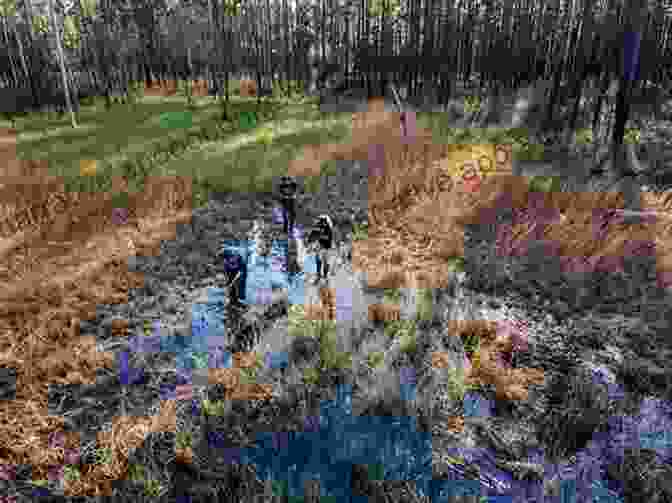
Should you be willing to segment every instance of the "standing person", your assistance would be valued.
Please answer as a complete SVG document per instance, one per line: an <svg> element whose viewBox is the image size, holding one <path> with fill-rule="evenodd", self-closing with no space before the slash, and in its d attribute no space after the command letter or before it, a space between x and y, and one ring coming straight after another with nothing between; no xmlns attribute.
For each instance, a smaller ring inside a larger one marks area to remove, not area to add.
<svg viewBox="0 0 672 503"><path fill-rule="evenodd" d="M233 254L224 252L223 256L225 263L225 273L229 286L229 298L232 306L238 307L242 307L245 299L245 290L247 275L247 267L246 260L238 254Z"/></svg>
<svg viewBox="0 0 672 503"><path fill-rule="evenodd" d="M281 176L279 186L279 193L280 199L283 209L283 217L284 233L289 234L293 233L295 219L296 207L296 202L297 184L294 178L289 176Z"/></svg>
<svg viewBox="0 0 672 503"><path fill-rule="evenodd" d="M317 217L315 226L308 235L308 245L316 249L316 255L317 275L315 281L316 284L322 279L326 279L329 273L328 254L333 246L334 238L334 228L332 220L328 215L324 214Z"/></svg>

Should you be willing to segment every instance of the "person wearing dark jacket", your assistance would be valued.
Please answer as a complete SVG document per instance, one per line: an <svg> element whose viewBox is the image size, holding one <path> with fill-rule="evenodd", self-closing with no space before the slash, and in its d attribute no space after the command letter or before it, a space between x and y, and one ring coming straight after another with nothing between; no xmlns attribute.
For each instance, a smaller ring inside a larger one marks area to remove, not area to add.
<svg viewBox="0 0 672 503"><path fill-rule="evenodd" d="M283 208L283 214L284 232L289 234L293 231L295 219L297 184L293 178L288 176L281 176L278 189L280 201Z"/></svg>
<svg viewBox="0 0 672 503"><path fill-rule="evenodd" d="M239 307L243 305L245 298L245 289L247 273L247 265L245 260L240 255L225 251L220 254L224 261L225 273L229 287L229 298L232 306Z"/></svg>
<svg viewBox="0 0 672 503"><path fill-rule="evenodd" d="M328 215L324 214L317 217L315 224L313 228L308 235L307 240L308 246L316 250L316 254L317 276L315 280L316 284L321 279L326 279L329 272L328 253L333 246L334 238L334 227L331 219Z"/></svg>

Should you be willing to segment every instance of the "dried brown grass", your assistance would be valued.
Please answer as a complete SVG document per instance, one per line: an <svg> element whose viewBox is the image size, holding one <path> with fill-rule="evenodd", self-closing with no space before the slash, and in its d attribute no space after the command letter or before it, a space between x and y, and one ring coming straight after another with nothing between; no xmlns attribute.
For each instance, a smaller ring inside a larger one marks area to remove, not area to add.
<svg viewBox="0 0 672 503"><path fill-rule="evenodd" d="M525 208L532 199L527 179L511 174L511 145L458 146L433 144L429 132L419 129L412 141L403 141L398 113L383 111L381 101L371 101L368 112L353 115L353 140L348 144L312 146L303 151L303 156L290 164L289 175L306 176L319 175L321 161L342 159L367 160L371 145L383 145L384 159L380 176L369 176L369 238L353 243L353 266L366 272L369 285L373 287L396 288L430 282L428 287L444 287L448 277L448 258L464 255L464 225L477 223L505 207ZM559 252L566 257L619 257L629 253L628 245L637 240L655 242L658 271L661 277L672 272L672 218L659 218L654 221L637 224L610 223L605 239L595 240L591 220L594 209L623 209L623 196L614 192L544 193L544 206L558 209L562 214L562 220L544 226L542 238L557 245ZM470 162L469 156L477 150L475 160L484 155L495 168L482 181L478 190L470 192L450 174L459 172L461 163ZM671 200L670 193L659 195L648 193L643 196L642 206L645 211L658 211L665 217L670 214ZM532 229L531 224L521 224L509 230L517 242L525 242Z"/></svg>
<svg viewBox="0 0 672 503"><path fill-rule="evenodd" d="M368 306L368 312L369 320L375 322L398 321L400 320L400 308L398 304L372 304Z"/></svg>
<svg viewBox="0 0 672 503"><path fill-rule="evenodd" d="M149 88L145 87L144 94L147 96L174 96L177 92L178 86L176 80L168 80L164 82L155 82L153 86ZM206 80L190 80L193 97L201 97L208 96L208 84Z"/></svg>
<svg viewBox="0 0 672 503"><path fill-rule="evenodd" d="M144 96L158 96L165 97L177 95L178 85L176 80L167 80L165 81L154 81L152 87L147 87L145 83L144 92ZM192 96L197 97L208 97L208 84L207 80L199 79L195 80L190 80Z"/></svg>
<svg viewBox="0 0 672 503"><path fill-rule="evenodd" d="M498 331L496 323L485 320L462 320L460 321L450 321L446 329L448 335L462 337L473 335L479 337L480 343L478 354L478 365L473 365L465 374L465 383L469 385L482 385L492 384L495 388L497 398L510 401L526 400L528 396L528 386L536 384L542 384L544 380L543 370L531 368L518 368L514 369L504 368L497 363L502 355L509 354L513 351L513 345L510 333ZM432 365L438 368L445 368L448 364L448 355L436 351L432 356Z"/></svg>
<svg viewBox="0 0 672 503"><path fill-rule="evenodd" d="M382 288L397 288L426 282L431 277L431 287L443 286L449 267L445 259L463 255L463 226L469 218L474 219L479 195L491 201L497 199L506 188L486 185L477 196L459 189L450 176L452 165L465 159L464 147L433 144L431 133L419 128L411 141L403 139L398 113L384 111L381 100L373 100L368 111L353 115L353 128L352 141L348 144L310 146L304 150L301 157L290 163L289 174L293 176L312 176L320 174L320 163L325 160L367 160L373 144L383 146L384 159L381 174L369 176L369 239L354 242L353 248L353 265L366 271L369 285ZM510 146L488 146L495 170L493 178L510 174Z"/></svg>
<svg viewBox="0 0 672 503"><path fill-rule="evenodd" d="M49 434L63 431L63 419L47 413L48 383L92 383L98 366L111 366L113 354L98 354L90 338L79 338L79 321L94 318L97 304L126 302L128 289L142 285L142 276L128 272L125 260L131 255L156 252L161 240L174 238L176 224L191 219L191 181L183 178L148 179L143 194L129 194L129 222L125 225L117 226L110 221L111 195L66 193L61 180L48 176L44 163L15 160L11 139L3 138L4 156L0 194L0 363L17 369L17 399L0 403L0 438L5 447L0 454L0 464L32 464L34 479L45 478L49 465L63 464L64 450L48 445ZM463 250L463 225L479 220L486 210L497 210L502 198L522 207L530 199L525 181L506 172L506 161L494 176L486 179L477 194L468 193L447 179L451 148L433 145L422 130L410 145L400 141L399 119L374 103L369 112L354 118L359 131L351 145L332 145L307 151L311 159L291 164L290 174L319 174L319 159L367 159L369 144L384 144L386 156L382 176L370 180L369 239L355 242L352 265L366 271L370 285L390 287L412 286L441 287L447 271L446 258ZM633 236L655 240L659 272L672 271L671 221L662 219L638 226L614 224L604 242L594 243L587 216L595 207L623 207L620 194L579 193L571 194L549 194L547 204L556 205L566 217L543 230L568 254L620 254ZM80 480L65 483L68 495L110 495L112 481L126 474L128 453L151 431L175 431L175 402L168 399L156 418L119 417L110 431L100 433L101 444L113 449L113 463L85 467ZM509 400L525 398L527 386L544 378L537 369L502 369L496 365L497 352L507 351L508 343L485 330L481 350L481 362L472 378L494 383L500 396ZM210 369L209 382L223 382L233 397L248 398L269 397L269 386L240 384L238 366L231 369ZM658 197L648 193L643 199L644 208L670 213L669 193ZM317 319L333 319L332 296L323 292ZM77 447L79 441L75 434L65 434L67 446ZM114 330L124 336L126 327L122 320Z"/></svg>
<svg viewBox="0 0 672 503"><path fill-rule="evenodd" d="M336 297L335 290L331 288L320 287L319 292L319 301L315 304L305 304L304 307L305 319L315 321L331 321L336 320Z"/></svg>
<svg viewBox="0 0 672 503"><path fill-rule="evenodd" d="M289 168L289 175L306 176L319 175L322 160L367 160L371 145L383 145L385 159L379 176L369 176L369 229L367 239L353 242L352 266L366 273L369 286L383 288L421 287L428 288L444 287L449 277L449 257L464 256L464 230L466 225L477 223L505 207L524 208L539 197L538 192L531 196L527 179L511 174L511 145L493 145L480 153L489 159L494 170L482 180L477 191L469 191L450 175L459 170L460 163L469 162L469 148L450 145L434 145L428 132L420 130L411 142L402 140L398 114L383 111L381 101L373 101L366 113L353 115L353 139L350 144L311 146ZM595 240L592 219L594 209L623 209L623 197L620 193L599 192L555 193L542 195L544 207L557 209L561 214L560 220L543 226L542 238L557 244L558 251L565 257L618 257L627 253L629 243L636 240L655 242L655 246L659 276L672 272L672 217L636 224L609 223L604 239ZM543 382L543 374L537 369L503 369L496 363L502 352L510 351L510 340L497 338L495 325L475 319L465 324L450 325L446 330L455 334L470 330L482 337L480 364L474 369L470 380L495 384L498 397L509 400L526 399L528 385ZM671 192L663 195L643 194L642 203L644 211L658 211L664 217L670 214L672 199ZM507 230L517 243L526 242L532 230L532 224L515 225ZM389 315L378 305L369 309L371 319L385 319Z"/></svg>
<svg viewBox="0 0 672 503"><path fill-rule="evenodd" d="M257 97L257 85L255 80L249 79L241 79L239 86L240 97Z"/></svg>
<svg viewBox="0 0 672 503"><path fill-rule="evenodd" d="M148 87L145 83L144 92L144 96L162 96L160 97L174 96L177 92L177 82L174 80L168 80L166 81L153 81L151 87Z"/></svg>
<svg viewBox="0 0 672 503"><path fill-rule="evenodd" d="M255 352L233 354L233 367L224 369L209 369L209 382L212 384L222 384L225 389L225 396L230 400L265 400L270 399L273 393L273 386L267 384L249 383L242 383L240 380L240 370L253 367L257 365L259 355Z"/></svg>
<svg viewBox="0 0 672 503"><path fill-rule="evenodd" d="M0 462L4 464L32 464L34 479L45 478L49 465L63 464L63 450L49 445L49 435L63 430L63 419L47 413L48 384L93 384L96 379L96 368L114 366L114 354L96 352L95 337L79 337L79 321L94 318L97 303L126 302L128 288L142 285L142 277L128 272L125 261L129 255L155 250L160 241L174 237L176 223L190 221L191 185L189 180L177 178L149 179L143 194L129 194L129 222L125 225L114 225L110 220L112 205L110 194L83 194L66 192L62 181L49 176L43 163L18 161L11 176L3 177L2 197L4 242L0 262L4 274L0 308L0 363L17 369L17 394L15 400L3 402L0 406L0 436L7 447ZM113 463L102 466L85 467L80 480L65 483L67 494L109 494L111 481L123 475L129 449L140 443L148 432L174 428L174 415L171 423L169 410L164 410L160 416L151 418L119 417L110 432L101 433L102 444L113 448ZM121 320L113 329L115 335L125 335L126 323Z"/></svg>
<svg viewBox="0 0 672 503"><path fill-rule="evenodd" d="M196 97L204 97L208 96L208 82L205 80L194 80L191 82L192 88L192 95Z"/></svg>
<svg viewBox="0 0 672 503"><path fill-rule="evenodd" d="M49 436L64 431L63 418L49 415L47 405L49 384L94 384L97 368L114 368L114 353L96 351L95 337L80 337L79 322L96 317L96 305L127 302L128 289L143 285L142 274L128 272L127 259L130 255L156 253L162 240L175 238L176 224L189 222L191 218L191 180L181 177L147 178L143 193L129 194L129 215L126 223L121 225L111 222L112 195L65 192L63 180L48 175L46 163L16 160L5 166L0 186L0 224L2 239L0 251L0 270L2 274L0 293L0 364L15 368L17 373L16 399L0 403L0 438L4 447L0 456L0 464L33 466L33 479L46 479L49 466L64 464L64 448L50 445ZM159 415L150 417L122 416L114 419L111 431L99 433L99 445L110 447L113 453L113 463L83 467L80 480L64 482L67 495L111 495L111 481L125 476L129 451L140 444L151 431L175 431L175 400L165 400ZM242 385L230 388L231 396L240 399L268 397L271 390L261 385ZM127 336L128 320L119 319L111 328L114 336ZM235 382L235 378L211 370L210 381ZM78 449L78 434L66 433L66 447ZM113 185L117 191L126 187L124 179L115 179Z"/></svg>

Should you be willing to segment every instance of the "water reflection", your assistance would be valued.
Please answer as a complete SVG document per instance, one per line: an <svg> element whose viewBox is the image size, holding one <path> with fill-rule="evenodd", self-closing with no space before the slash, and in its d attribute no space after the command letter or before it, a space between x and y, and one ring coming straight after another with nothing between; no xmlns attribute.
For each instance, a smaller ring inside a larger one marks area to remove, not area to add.
<svg viewBox="0 0 672 503"><path fill-rule="evenodd" d="M272 242L269 256L258 255L255 240L236 241L230 240L223 243L219 259L224 261L226 271L230 279L239 274L241 287L239 304L246 306L271 304L273 293L284 289L288 294L288 303L301 305L304 301L304 284L305 272L316 272L315 258L311 255L306 256L302 267L287 266L297 260L296 243L290 243L285 239ZM191 337L162 337L162 351L176 352L176 365L185 374L190 374L193 369L198 368L194 356L204 357L203 367L218 368L230 366L231 362L225 362L226 356L221 352L230 340L231 331L236 331L236 326L240 311L232 310L231 292L227 287L209 288L207 298L191 305ZM284 355L271 355L276 365L282 365Z"/></svg>
<svg viewBox="0 0 672 503"><path fill-rule="evenodd" d="M297 268L291 266L297 259L296 245L285 239L272 241L270 254L266 256L257 254L256 244L254 240L237 241L228 241L223 244L222 251L222 260L226 260L229 266L231 276L240 273L242 291L240 293L240 300L242 304L249 305L267 304L271 302L271 293L276 290L281 289L288 291L290 304L303 304L305 272L316 273L316 263L314 255L305 255L304 263Z"/></svg>

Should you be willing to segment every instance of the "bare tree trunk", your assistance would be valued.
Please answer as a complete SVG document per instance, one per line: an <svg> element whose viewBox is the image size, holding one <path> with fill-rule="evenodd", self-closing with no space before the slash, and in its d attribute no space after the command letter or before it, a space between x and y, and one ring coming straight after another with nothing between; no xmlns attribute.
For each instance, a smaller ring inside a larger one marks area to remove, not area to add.
<svg viewBox="0 0 672 503"><path fill-rule="evenodd" d="M12 28L14 35L16 39L19 52L19 56L24 74L26 78L30 82L32 88L32 82L26 60L22 42L18 32L16 28L16 23L12 23Z"/></svg>
<svg viewBox="0 0 672 503"><path fill-rule="evenodd" d="M225 71L224 76L225 80L224 85L225 96L224 115L225 120L227 119L228 109L230 101L230 75L233 65L233 56L232 51L226 51ZM218 16L220 21L219 24L219 31L225 30L227 44L226 45L231 48L233 47L232 40L232 32L233 26L231 21L229 21L227 26L224 25L224 21L222 17L223 5Z"/></svg>
<svg viewBox="0 0 672 503"><path fill-rule="evenodd" d="M32 38L32 30L34 25L33 12L34 12L32 2L31 0L25 0L24 5L24 6L26 13L26 17L28 22L29 28L29 32Z"/></svg>
<svg viewBox="0 0 672 503"><path fill-rule="evenodd" d="M193 88L192 90L193 74L192 61L191 52L191 48L189 45L187 48L187 64L186 73L185 86L187 101L187 105L190 109L194 105L193 98Z"/></svg>
<svg viewBox="0 0 672 503"><path fill-rule="evenodd" d="M73 109L68 82L67 74L65 64L65 60L61 42L61 36L59 28L56 21L56 16L54 11L53 0L48 0L48 9L55 35L57 53L59 62L66 101L67 108L70 114L72 127L77 128L78 127Z"/></svg>
<svg viewBox="0 0 672 503"><path fill-rule="evenodd" d="M143 71L144 69L146 88L150 88L152 84L152 75L148 61L147 59L143 65ZM145 58L147 58L147 54L145 51Z"/></svg>
<svg viewBox="0 0 672 503"><path fill-rule="evenodd" d="M99 71L105 72L104 78L106 82L105 87L109 87L110 77L106 65L104 70L100 62L95 48L87 44L88 51L94 62L94 68L91 72L93 83L98 92L100 92L99 82L96 76L96 70ZM82 20L87 41L94 43L94 36L92 25L92 20L85 16ZM108 89L104 93L109 94Z"/></svg>
<svg viewBox="0 0 672 503"><path fill-rule="evenodd" d="M3 33L7 46L7 52L9 57L12 77L14 81L14 86L19 88L19 80L16 67L16 64L12 55L12 52L9 47L10 47L9 33L7 27L7 23L9 23L9 16L3 16L2 19Z"/></svg>
<svg viewBox="0 0 672 503"><path fill-rule="evenodd" d="M209 58L208 65L210 72L211 83L213 88L215 89L218 97L221 95L219 83L217 79L217 64L215 63L216 57L215 53L217 45L216 38L216 33L214 17L214 9L213 0L208 0L208 22L210 30L210 35Z"/></svg>
<svg viewBox="0 0 672 503"><path fill-rule="evenodd" d="M322 62L326 62L327 58L326 51L326 10L325 1L321 0L320 5L321 29L321 50Z"/></svg>
<svg viewBox="0 0 672 503"><path fill-rule="evenodd" d="M630 94L631 82L623 76L622 76L617 97L616 113L611 141L616 151L623 143L626 124L629 116L630 106ZM623 165L619 165L615 164L614 166L618 171L619 173L626 174L627 168Z"/></svg>

